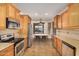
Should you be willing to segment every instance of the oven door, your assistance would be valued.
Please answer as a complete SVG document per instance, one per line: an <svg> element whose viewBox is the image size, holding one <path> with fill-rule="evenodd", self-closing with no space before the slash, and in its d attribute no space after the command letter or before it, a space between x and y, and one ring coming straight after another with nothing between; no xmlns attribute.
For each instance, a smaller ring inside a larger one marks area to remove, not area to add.
<svg viewBox="0 0 79 59"><path fill-rule="evenodd" d="M18 56L23 55L24 51L24 40L22 40L22 41L17 44L16 43L15 50L15 56Z"/></svg>

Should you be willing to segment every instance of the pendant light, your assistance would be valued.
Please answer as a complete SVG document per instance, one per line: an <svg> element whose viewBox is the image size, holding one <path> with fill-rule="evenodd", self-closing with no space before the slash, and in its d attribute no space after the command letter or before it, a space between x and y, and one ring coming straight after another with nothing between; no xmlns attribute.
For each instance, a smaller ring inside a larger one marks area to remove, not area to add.
<svg viewBox="0 0 79 59"><path fill-rule="evenodd" d="M39 23L40 25L44 24L42 21L42 20L41 18Z"/></svg>

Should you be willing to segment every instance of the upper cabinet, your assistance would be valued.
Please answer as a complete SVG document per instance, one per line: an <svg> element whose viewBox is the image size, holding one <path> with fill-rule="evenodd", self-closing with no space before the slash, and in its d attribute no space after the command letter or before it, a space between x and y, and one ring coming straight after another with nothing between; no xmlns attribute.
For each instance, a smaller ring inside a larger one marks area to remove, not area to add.
<svg viewBox="0 0 79 59"><path fill-rule="evenodd" d="M70 27L73 28L79 28L79 4L72 4L70 5L69 6L69 19Z"/></svg>
<svg viewBox="0 0 79 59"><path fill-rule="evenodd" d="M58 15L54 17L54 28L58 28Z"/></svg>
<svg viewBox="0 0 79 59"><path fill-rule="evenodd" d="M9 19L14 19L15 21L19 21L20 13L20 12L16 7L15 5L11 4L0 4L0 29L5 29L6 27L6 17L11 18Z"/></svg>
<svg viewBox="0 0 79 59"><path fill-rule="evenodd" d="M19 22L20 18L20 11L17 9L15 12L15 16L16 20L18 20Z"/></svg>
<svg viewBox="0 0 79 59"><path fill-rule="evenodd" d="M62 19L61 15L58 15L58 29L62 29Z"/></svg>
<svg viewBox="0 0 79 59"><path fill-rule="evenodd" d="M7 17L14 18L12 19L19 20L20 18L20 10L16 8L16 6L12 4L7 4Z"/></svg>
<svg viewBox="0 0 79 59"><path fill-rule="evenodd" d="M62 20L61 15L58 15L54 17L54 28L59 29L63 28L62 27Z"/></svg>
<svg viewBox="0 0 79 59"><path fill-rule="evenodd" d="M61 29L59 28L66 29L78 29L79 27L79 4L69 4L67 7L69 8L66 10L60 15L58 16L57 14L58 17L55 16L54 19L54 24L55 22L54 27L54 28Z"/></svg>
<svg viewBox="0 0 79 59"><path fill-rule="evenodd" d="M62 19L62 29L66 29L69 28L70 25L69 20L69 11L68 10L66 11L62 14L61 13Z"/></svg>
<svg viewBox="0 0 79 59"><path fill-rule="evenodd" d="M62 40L54 36L54 39L53 40L54 46L59 54L62 55Z"/></svg>
<svg viewBox="0 0 79 59"><path fill-rule="evenodd" d="M16 10L12 4L7 4L7 9L6 7L7 11L7 17L14 18L15 20L15 12Z"/></svg>
<svg viewBox="0 0 79 59"><path fill-rule="evenodd" d="M6 26L5 27L6 23L5 19L6 17L6 5L4 5L0 4L0 30L5 28Z"/></svg>

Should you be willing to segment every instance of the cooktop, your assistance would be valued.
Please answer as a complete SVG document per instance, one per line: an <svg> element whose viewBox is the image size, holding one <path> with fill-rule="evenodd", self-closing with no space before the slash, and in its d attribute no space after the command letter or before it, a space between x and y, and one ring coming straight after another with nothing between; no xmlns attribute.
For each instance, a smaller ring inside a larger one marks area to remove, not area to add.
<svg viewBox="0 0 79 59"><path fill-rule="evenodd" d="M0 43L14 43L15 45L22 41L23 40L25 39L23 38L13 38L15 37L11 38L8 40L4 41L0 40Z"/></svg>

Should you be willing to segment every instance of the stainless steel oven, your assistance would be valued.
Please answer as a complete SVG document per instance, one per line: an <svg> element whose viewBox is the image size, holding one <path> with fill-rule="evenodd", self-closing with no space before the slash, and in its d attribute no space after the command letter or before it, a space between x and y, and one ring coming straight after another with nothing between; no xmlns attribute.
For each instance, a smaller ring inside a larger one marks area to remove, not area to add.
<svg viewBox="0 0 79 59"><path fill-rule="evenodd" d="M18 56L23 55L24 51L24 40L21 41L15 45L15 56Z"/></svg>

